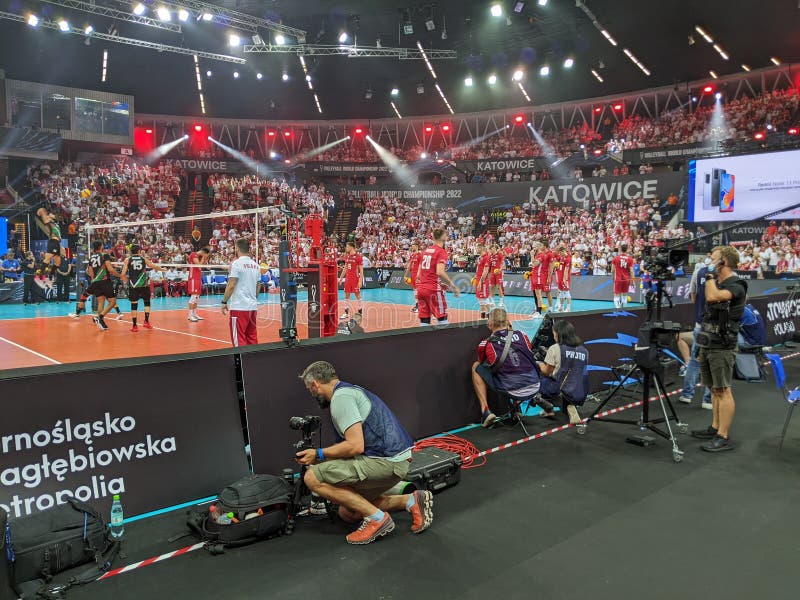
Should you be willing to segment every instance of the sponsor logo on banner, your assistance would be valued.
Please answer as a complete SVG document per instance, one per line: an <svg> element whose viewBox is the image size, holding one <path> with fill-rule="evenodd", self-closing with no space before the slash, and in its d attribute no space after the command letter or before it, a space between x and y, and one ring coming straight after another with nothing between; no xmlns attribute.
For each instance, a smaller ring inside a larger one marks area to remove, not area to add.
<svg viewBox="0 0 800 600"><path fill-rule="evenodd" d="M529 159L505 159L488 161L482 160L477 160L477 171L489 171L528 170L536 170L540 168L539 163L534 157Z"/></svg>
<svg viewBox="0 0 800 600"><path fill-rule="evenodd" d="M212 160L179 159L170 160L171 164L177 165L184 169L191 170L224 172L228 170L228 161Z"/></svg>
<svg viewBox="0 0 800 600"><path fill-rule="evenodd" d="M796 328L795 319L800 316L800 299L787 299L783 300L768 302L765 313L767 326L772 328L773 333L779 338L795 332Z"/></svg>
<svg viewBox="0 0 800 600"><path fill-rule="evenodd" d="M587 184L583 183L554 185L531 185L529 189L529 202L542 206L556 204L581 204L587 202L593 203L597 201L615 202L623 199L630 200L638 198L651 199L657 196L658 179L640 181L629 181L621 180Z"/></svg>

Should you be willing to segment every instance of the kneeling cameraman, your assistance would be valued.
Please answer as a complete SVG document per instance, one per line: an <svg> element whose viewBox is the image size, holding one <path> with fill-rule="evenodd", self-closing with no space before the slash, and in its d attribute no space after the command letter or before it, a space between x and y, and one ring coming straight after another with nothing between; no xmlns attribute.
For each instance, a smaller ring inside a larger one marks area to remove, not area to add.
<svg viewBox="0 0 800 600"><path fill-rule="evenodd" d="M522 332L513 330L508 320L507 311L503 308L495 308L490 312L487 324L492 333L488 339L481 342L478 348L479 361L473 362L472 375L473 386L480 404L482 425L488 428L497 418L489 409L487 399L487 388L506 394L513 400L523 400L537 395L540 385L539 366L534 357L529 338ZM554 417L553 404L538 399L537 403L548 417Z"/></svg>
<svg viewBox="0 0 800 600"><path fill-rule="evenodd" d="M576 333L573 325L568 321L562 319L554 322L553 335L556 342L548 348L545 358L544 363L539 363L540 371L545 376L542 380L541 389L542 397L549 400L561 400L571 424L581 423L581 418L576 407L583 404L588 393L588 365L589 355L581 340Z"/></svg>
<svg viewBox="0 0 800 600"><path fill-rule="evenodd" d="M416 491L412 494L389 496L383 494L406 477L411 459L411 452L414 442L395 416L378 396L360 387L340 381L332 365L324 361L317 361L308 366L300 376L307 389L323 409L329 407L337 443L325 448L304 450L297 453L297 462L303 465L314 465L305 472L305 482L310 491L340 506L338 515L346 522L362 521L361 526L346 537L347 542L353 544L367 544L391 532L396 527L388 511L407 510L412 516L412 533L420 533L431 525L433 517L433 497L430 491Z"/></svg>

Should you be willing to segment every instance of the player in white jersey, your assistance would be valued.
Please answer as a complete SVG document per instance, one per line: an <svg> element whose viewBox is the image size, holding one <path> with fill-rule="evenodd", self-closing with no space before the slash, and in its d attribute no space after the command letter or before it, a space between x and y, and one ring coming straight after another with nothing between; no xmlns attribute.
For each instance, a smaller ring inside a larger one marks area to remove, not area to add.
<svg viewBox="0 0 800 600"><path fill-rule="evenodd" d="M261 267L249 256L250 248L249 240L240 237L235 244L238 258L231 264L228 280L222 301L222 311L224 315L230 313L230 323L231 339L234 347L247 345L258 344L257 333L257 299L261 276Z"/></svg>

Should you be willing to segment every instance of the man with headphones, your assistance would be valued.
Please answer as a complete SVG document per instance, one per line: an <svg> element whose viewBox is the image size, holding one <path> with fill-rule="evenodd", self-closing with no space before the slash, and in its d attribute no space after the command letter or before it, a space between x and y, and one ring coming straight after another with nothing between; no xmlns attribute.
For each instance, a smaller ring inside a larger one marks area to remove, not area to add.
<svg viewBox="0 0 800 600"><path fill-rule="evenodd" d="M738 277L734 271L739 263L739 255L735 248L728 246L721 246L713 249L704 284L706 307L700 330L697 335L698 357L702 383L711 389L713 412L712 424L706 429L692 431L693 437L709 440L700 447L705 451L718 452L734 449L729 437L735 410L735 405L731 387L739 329L746 302L747 283Z"/></svg>

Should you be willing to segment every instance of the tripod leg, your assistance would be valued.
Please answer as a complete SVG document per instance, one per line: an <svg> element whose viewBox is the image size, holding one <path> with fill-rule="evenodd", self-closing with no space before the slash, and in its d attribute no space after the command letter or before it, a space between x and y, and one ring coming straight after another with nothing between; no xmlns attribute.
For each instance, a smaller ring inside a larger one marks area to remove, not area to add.
<svg viewBox="0 0 800 600"><path fill-rule="evenodd" d="M657 396L660 402L666 426L669 433L669 438L672 443L672 452L674 462L682 462L684 453L679 448L673 431L670 423L670 419L668 415L666 405L669 404L674 415L674 410L665 394L658 376L654 374L653 378Z"/></svg>
<svg viewBox="0 0 800 600"><path fill-rule="evenodd" d="M634 364L625 375L623 379L619 382L615 386L605 399L604 398L595 409L584 421L584 431L585 429L585 425L591 420L595 420L596 415L603 411L605 406L616 394L619 390L623 389L625 384L632 376L637 367ZM580 429L579 432L583 433Z"/></svg>

